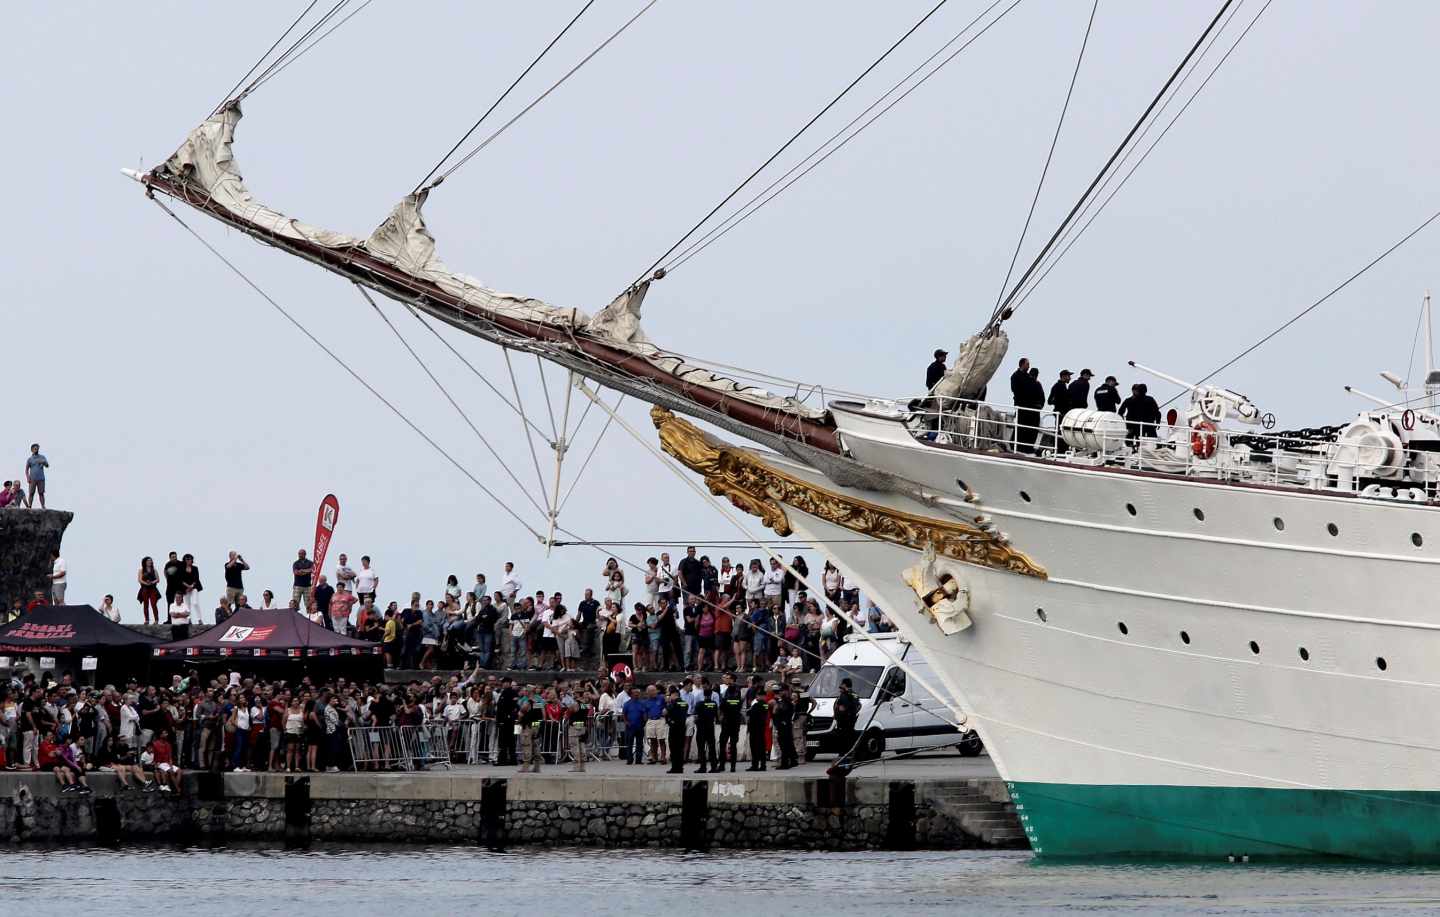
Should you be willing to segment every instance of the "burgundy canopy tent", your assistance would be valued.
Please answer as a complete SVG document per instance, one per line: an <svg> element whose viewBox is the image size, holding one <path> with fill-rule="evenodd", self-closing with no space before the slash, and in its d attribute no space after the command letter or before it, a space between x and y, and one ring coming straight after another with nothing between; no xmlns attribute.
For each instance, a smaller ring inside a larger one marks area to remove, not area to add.
<svg viewBox="0 0 1440 917"><path fill-rule="evenodd" d="M379 645L338 634L290 609L269 610L241 609L223 622L195 636L155 646L152 651L157 662L177 662L185 665L224 661L232 665L241 659L261 664L276 662L300 663L305 669L323 668L337 670L379 671L384 667Z"/></svg>
<svg viewBox="0 0 1440 917"><path fill-rule="evenodd" d="M85 656L96 659L95 678L113 681L127 675L141 676L147 670L152 648L160 640L112 621L89 605L61 606L41 605L0 628L0 656L31 658L55 657L54 674L67 670L83 682L90 677L83 667Z"/></svg>

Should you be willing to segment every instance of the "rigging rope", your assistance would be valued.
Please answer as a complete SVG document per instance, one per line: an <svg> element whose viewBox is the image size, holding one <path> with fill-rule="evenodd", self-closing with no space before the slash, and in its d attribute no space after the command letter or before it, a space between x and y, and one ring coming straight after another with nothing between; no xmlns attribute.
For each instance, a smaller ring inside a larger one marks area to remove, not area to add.
<svg viewBox="0 0 1440 917"><path fill-rule="evenodd" d="M234 85L224 95L221 101L212 111L212 116L223 108L226 103L230 101L236 92L269 57L275 50L294 29L311 11L317 4L319 0L312 0L290 25L272 44L266 51Z"/></svg>
<svg viewBox="0 0 1440 917"><path fill-rule="evenodd" d="M429 181L451 156L461 147L531 71L591 7L596 0L587 0L578 12L550 41L461 137L417 184L414 192L418 192Z"/></svg>
<svg viewBox="0 0 1440 917"><path fill-rule="evenodd" d="M1077 229L1073 225L1062 238L1064 245L1049 261L1042 272L1035 277L1014 304L1016 310L1027 300L1126 184L1222 67L1270 6L1273 0L1267 0L1259 11L1157 136L1114 188ZM1195 71L1193 70L1181 79L1176 88L1177 92ZM1216 41L1236 13L1232 13L1216 35ZM1081 215L1088 213L1095 202L1094 198L1082 209ZM1122 166L1137 147L1132 147L1118 164ZM1103 182L1099 190L1105 189L1118 170ZM1152 122L1136 139L1142 139L1156 122ZM1158 116L1176 96L1172 96L1161 108ZM1209 47L1200 53L1202 58L1209 53Z"/></svg>
<svg viewBox="0 0 1440 917"><path fill-rule="evenodd" d="M1440 210L1438 210L1324 295L1232 358L1194 383L1196 386L1202 385L1253 352L1283 332L1348 286L1440 218ZM1166 406L1180 396L1181 392L1166 401Z"/></svg>
<svg viewBox="0 0 1440 917"><path fill-rule="evenodd" d="M428 187L433 188L452 175L562 85L624 32L655 5L660 0L650 0L642 8L542 93L515 115L490 134L452 166L430 182Z"/></svg>
<svg viewBox="0 0 1440 917"><path fill-rule="evenodd" d="M821 109L760 165L672 245L632 282L631 287L637 286L757 176L797 140L803 134L889 56L949 1L940 0L933 7Z"/></svg>
<svg viewBox="0 0 1440 917"><path fill-rule="evenodd" d="M991 21L912 85L832 148L787 181L787 178L897 90L1004 0L997 0L933 54L883 94L873 103L819 146L805 159L753 197L733 214L676 255L663 269L667 274L683 265L742 223L835 154L936 74L1019 5L1024 0L1014 0ZM767 193L782 181L786 182L772 193Z"/></svg>
<svg viewBox="0 0 1440 917"><path fill-rule="evenodd" d="M313 24L292 43L286 49L234 97L236 101L243 99L256 89L262 81L272 74L295 54L300 45L326 24L338 11L349 4L352 0L338 0L317 22Z"/></svg>
<svg viewBox="0 0 1440 917"><path fill-rule="evenodd" d="M524 497L540 512L544 511L456 400L430 369L364 287L355 282L355 287L439 391L445 398L509 477Z"/></svg>
<svg viewBox="0 0 1440 917"><path fill-rule="evenodd" d="M328 37L369 6L375 0L365 0L362 4L343 18L328 30L316 38L308 45L293 55L281 65L257 80L255 84L247 92L252 92L277 76Z"/></svg>
<svg viewBox="0 0 1440 917"><path fill-rule="evenodd" d="M1042 170L1019 237L1004 279L998 292L996 303L1004 296L1030 226L1046 179L1073 94L1098 9L1099 0L1094 0L1077 58Z"/></svg>
<svg viewBox="0 0 1440 917"><path fill-rule="evenodd" d="M296 328L383 404L414 432L473 483L505 512L538 540L543 542L543 536L529 524L405 414L291 314L159 199L151 197L157 205Z"/></svg>
<svg viewBox="0 0 1440 917"><path fill-rule="evenodd" d="M986 329L994 326L1005 313L1021 289L1050 251L1060 236L1103 179L1177 79L1235 0L1224 0L1223 4L1199 37L1098 173L1091 182L1004 300L996 306Z"/></svg>

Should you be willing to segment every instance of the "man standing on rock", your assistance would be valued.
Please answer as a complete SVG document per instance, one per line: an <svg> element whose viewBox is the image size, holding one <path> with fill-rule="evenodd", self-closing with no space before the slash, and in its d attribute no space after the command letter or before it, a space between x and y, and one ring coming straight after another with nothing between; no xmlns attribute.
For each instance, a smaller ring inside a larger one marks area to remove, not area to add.
<svg viewBox="0 0 1440 917"><path fill-rule="evenodd" d="M27 458L25 469L29 494L27 500L27 506L33 507L37 494L41 509L45 508L45 493L46 475L45 470L49 464L45 456L41 454L39 443L31 444L31 453Z"/></svg>

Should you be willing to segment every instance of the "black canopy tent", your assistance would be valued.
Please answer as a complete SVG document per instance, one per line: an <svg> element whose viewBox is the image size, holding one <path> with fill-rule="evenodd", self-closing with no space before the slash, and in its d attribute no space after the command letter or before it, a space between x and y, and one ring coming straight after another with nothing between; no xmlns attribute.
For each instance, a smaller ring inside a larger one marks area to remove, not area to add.
<svg viewBox="0 0 1440 917"><path fill-rule="evenodd" d="M187 639L165 643L152 647L156 664L185 667L209 664L242 665L254 669L290 669L318 675L339 674L349 677L378 677L383 675L383 658L378 644L350 638L332 631L289 609L265 610L247 608L238 611L222 623Z"/></svg>
<svg viewBox="0 0 1440 917"><path fill-rule="evenodd" d="M0 655L24 659L35 668L37 676L42 674L39 660L54 657L53 673L57 676L68 671L79 682L117 683L130 676L141 678L148 672L153 648L160 640L112 621L90 605L53 606L42 604L0 628ZM97 661L94 670L85 670L85 658L93 658Z"/></svg>

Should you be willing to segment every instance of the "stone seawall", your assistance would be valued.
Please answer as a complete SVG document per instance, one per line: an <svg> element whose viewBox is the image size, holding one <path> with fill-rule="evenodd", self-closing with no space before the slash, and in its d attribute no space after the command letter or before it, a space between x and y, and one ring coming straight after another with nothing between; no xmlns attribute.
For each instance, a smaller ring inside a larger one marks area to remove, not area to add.
<svg viewBox="0 0 1440 917"><path fill-rule="evenodd" d="M57 843L144 843L231 839L282 841L303 844L311 840L338 841L618 847L754 848L807 850L1012 848L1025 846L1025 836L1001 782L995 779L909 781L747 778L710 781L591 776L490 777L477 773L331 774L292 777L276 774L187 775L183 795L120 790L112 775L91 774L94 795L59 794L49 774L0 774L0 841Z"/></svg>

